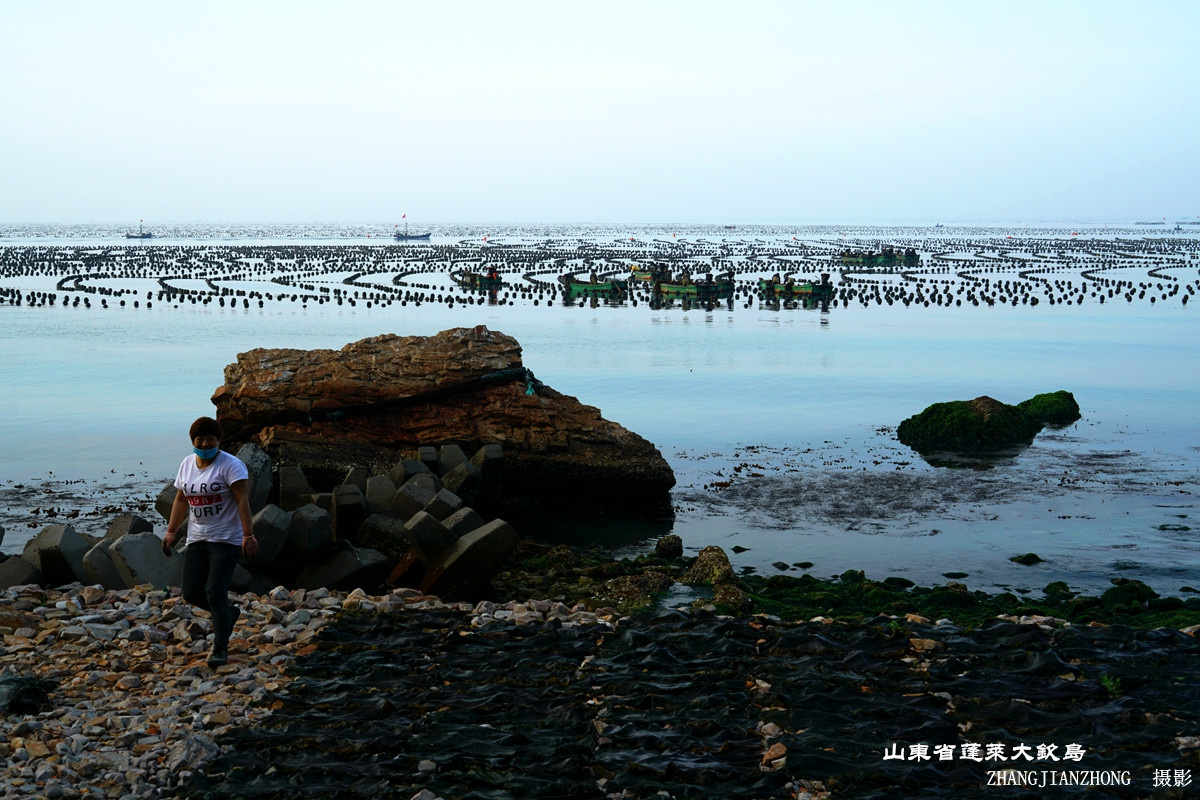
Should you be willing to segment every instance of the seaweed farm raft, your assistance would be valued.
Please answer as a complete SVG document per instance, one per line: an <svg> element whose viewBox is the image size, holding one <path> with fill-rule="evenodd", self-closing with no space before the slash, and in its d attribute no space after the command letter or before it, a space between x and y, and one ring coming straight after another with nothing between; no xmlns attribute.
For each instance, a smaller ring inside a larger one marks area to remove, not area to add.
<svg viewBox="0 0 1200 800"><path fill-rule="evenodd" d="M988 229L956 229L959 235L922 236L924 229L891 228L849 235L820 230L814 235L642 236L461 239L447 242L339 244L321 242L212 244L165 237L135 244L111 241L62 244L33 239L0 247L0 305L93 309L196 305L253 309L293 304L346 306L380 311L397 307L481 305L550 308L580 305L603 307L766 309L907 306L930 308L1104 304L1125 305L1187 305L1200 287L1200 238L1108 230L1088 236L1051 230L1012 233Z"/></svg>

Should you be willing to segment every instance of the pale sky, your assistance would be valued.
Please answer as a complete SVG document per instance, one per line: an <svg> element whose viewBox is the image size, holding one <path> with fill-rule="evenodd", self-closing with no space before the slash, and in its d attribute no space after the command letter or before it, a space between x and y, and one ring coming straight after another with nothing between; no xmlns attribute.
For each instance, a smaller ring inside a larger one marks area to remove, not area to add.
<svg viewBox="0 0 1200 800"><path fill-rule="evenodd" d="M669 223L784 223L1195 219L1200 208L1200 2L651 2L77 2L0 0L0 223L398 222L405 212L413 223L494 222Z"/></svg>

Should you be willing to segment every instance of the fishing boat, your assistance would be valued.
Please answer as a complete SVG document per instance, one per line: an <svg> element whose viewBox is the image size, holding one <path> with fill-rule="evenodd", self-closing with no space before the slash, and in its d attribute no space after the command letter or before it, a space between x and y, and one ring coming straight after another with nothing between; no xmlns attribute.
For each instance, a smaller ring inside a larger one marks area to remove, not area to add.
<svg viewBox="0 0 1200 800"><path fill-rule="evenodd" d="M142 223L142 220L139 220L139 230L137 233L127 232L125 234L125 238L130 239L148 239L153 238L153 233L149 231L144 230Z"/></svg>
<svg viewBox="0 0 1200 800"><path fill-rule="evenodd" d="M825 299L833 296L833 288L829 273L822 273L820 282L806 281L798 282L791 278L781 282L779 274L769 278L763 278L758 280L758 289L761 295L766 298L808 298Z"/></svg>
<svg viewBox="0 0 1200 800"><path fill-rule="evenodd" d="M661 280L665 274L665 268L658 266L651 266L647 267L634 264L631 268L630 280L652 283L656 279Z"/></svg>
<svg viewBox="0 0 1200 800"><path fill-rule="evenodd" d="M402 215L405 220L404 229L401 233L398 223L395 227L393 238L398 241L421 240L429 240L431 236L430 232L420 233L409 233L408 224L406 219L406 215Z"/></svg>
<svg viewBox="0 0 1200 800"><path fill-rule="evenodd" d="M676 281L672 282L668 276L667 280L656 281L654 285L654 294L664 298L718 299L732 297L734 290L734 281L732 272L722 273L715 277L710 273L702 281L693 281L685 271Z"/></svg>
<svg viewBox="0 0 1200 800"><path fill-rule="evenodd" d="M595 273L591 274L588 280L580 280L573 272L559 276L558 280L565 292L571 296L578 297L594 296L599 297L610 297L624 294L628 288L628 281L615 278L600 279Z"/></svg>
<svg viewBox="0 0 1200 800"><path fill-rule="evenodd" d="M898 249L891 246L884 246L877 252L850 250L845 250L840 253L838 259L842 265L849 266L874 267L890 267L895 265L899 262L906 266L916 266L920 264L920 255L912 248L907 248L901 253Z"/></svg>
<svg viewBox="0 0 1200 800"><path fill-rule="evenodd" d="M497 289L503 286L504 282L497 270L493 266L486 274L482 274L466 270L458 270L451 275L462 287L473 290L488 290Z"/></svg>

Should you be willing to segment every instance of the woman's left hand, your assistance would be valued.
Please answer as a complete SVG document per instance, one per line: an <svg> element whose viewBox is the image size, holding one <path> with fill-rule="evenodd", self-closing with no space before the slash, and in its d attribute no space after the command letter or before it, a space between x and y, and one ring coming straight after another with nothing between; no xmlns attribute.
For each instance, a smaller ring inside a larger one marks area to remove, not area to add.
<svg viewBox="0 0 1200 800"><path fill-rule="evenodd" d="M253 558L259 553L259 544L253 534L244 535L242 548L244 553L247 558Z"/></svg>

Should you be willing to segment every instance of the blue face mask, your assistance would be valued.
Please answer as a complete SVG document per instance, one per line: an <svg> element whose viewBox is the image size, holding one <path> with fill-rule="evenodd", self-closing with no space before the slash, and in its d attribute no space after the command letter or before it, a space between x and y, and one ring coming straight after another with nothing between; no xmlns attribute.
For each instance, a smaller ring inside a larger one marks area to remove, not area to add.
<svg viewBox="0 0 1200 800"><path fill-rule="evenodd" d="M212 460L216 458L220 450L219 446L207 450L193 447L195 455L204 460Z"/></svg>

